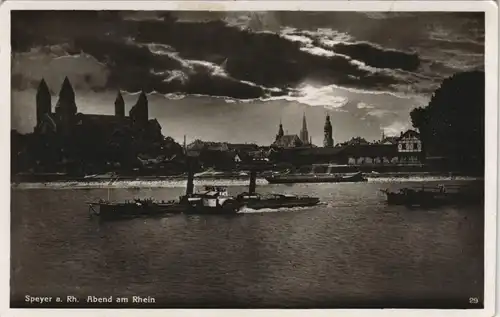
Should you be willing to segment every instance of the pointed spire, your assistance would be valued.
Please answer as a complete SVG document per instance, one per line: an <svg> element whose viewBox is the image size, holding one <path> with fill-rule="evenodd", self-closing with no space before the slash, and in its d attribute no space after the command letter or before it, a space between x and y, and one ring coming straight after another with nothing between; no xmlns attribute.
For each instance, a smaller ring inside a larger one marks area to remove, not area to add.
<svg viewBox="0 0 500 317"><path fill-rule="evenodd" d="M61 87L59 94L59 98L56 105L56 113L67 117L76 114L77 110L75 99L75 93L71 84L67 76L66 76Z"/></svg>
<svg viewBox="0 0 500 317"><path fill-rule="evenodd" d="M283 137L284 134L282 122L281 118L280 117L280 121L278 133L276 136L276 140L281 139L279 138Z"/></svg>
<svg viewBox="0 0 500 317"><path fill-rule="evenodd" d="M74 90L70 82L68 77L66 76L63 82L61 89L59 93L59 98L62 98L66 100L74 100L75 96Z"/></svg>
<svg viewBox="0 0 500 317"><path fill-rule="evenodd" d="M115 100L115 116L120 117L124 117L125 115L125 105L123 97L120 90L118 90L117 96Z"/></svg>
<svg viewBox="0 0 500 317"><path fill-rule="evenodd" d="M51 99L51 95L48 87L44 79L42 78L37 89L36 98L36 109L37 123L37 127L41 122L43 117L47 114L51 113L52 108Z"/></svg>
<svg viewBox="0 0 500 317"><path fill-rule="evenodd" d="M148 103L148 99L146 94L143 89L142 91L141 89L141 92L138 99L137 104L141 103L142 104L146 104Z"/></svg>
<svg viewBox="0 0 500 317"><path fill-rule="evenodd" d="M147 123L149 117L148 110L148 101L146 93L142 90L135 105L132 108L129 113L131 118L136 122L143 124Z"/></svg>
<svg viewBox="0 0 500 317"><path fill-rule="evenodd" d="M300 132L300 138L303 144L306 145L309 143L309 138L307 126L306 117L305 111L303 114L303 119L302 128Z"/></svg>
<svg viewBox="0 0 500 317"><path fill-rule="evenodd" d="M37 94L41 94L48 95L46 94L50 95L50 92L48 87L44 79L45 78L42 78L38 86L37 90Z"/></svg>
<svg viewBox="0 0 500 317"><path fill-rule="evenodd" d="M44 79L42 78L37 89L36 100L37 100L37 104L44 103L44 107L45 106L49 105L49 109L50 111L51 97L50 91Z"/></svg>

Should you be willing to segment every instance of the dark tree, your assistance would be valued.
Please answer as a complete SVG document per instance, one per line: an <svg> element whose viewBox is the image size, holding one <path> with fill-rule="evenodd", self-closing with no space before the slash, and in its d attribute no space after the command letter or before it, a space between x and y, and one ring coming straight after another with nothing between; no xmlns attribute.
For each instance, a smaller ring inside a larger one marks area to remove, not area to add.
<svg viewBox="0 0 500 317"><path fill-rule="evenodd" d="M450 163L449 167L465 171L481 172L484 168L484 150L485 134L484 130L485 108L485 81L484 72L475 71L456 74L444 80L440 87L434 93L427 107L414 109L410 114L413 126L419 130L427 156L435 156L446 157Z"/></svg>

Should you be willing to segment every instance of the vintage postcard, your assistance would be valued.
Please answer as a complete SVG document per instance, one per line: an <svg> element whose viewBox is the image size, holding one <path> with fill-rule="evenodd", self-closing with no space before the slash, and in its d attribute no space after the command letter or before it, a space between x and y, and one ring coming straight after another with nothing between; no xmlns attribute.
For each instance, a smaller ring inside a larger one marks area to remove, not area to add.
<svg viewBox="0 0 500 317"><path fill-rule="evenodd" d="M371 1L295 2L119 2L8 1L1 5L2 40L1 44L5 133L10 133L10 158L4 160L10 183L5 189L5 282L5 309L10 315L72 313L63 309L102 309L105 315L112 309L157 308L150 314L181 313L175 309L200 309L196 314L224 314L210 309L247 309L237 314L256 314L248 309L286 309L273 314L329 314L331 309L346 314L448 314L493 316L495 304L498 80L498 9L493 2L462 1L384 2Z"/></svg>

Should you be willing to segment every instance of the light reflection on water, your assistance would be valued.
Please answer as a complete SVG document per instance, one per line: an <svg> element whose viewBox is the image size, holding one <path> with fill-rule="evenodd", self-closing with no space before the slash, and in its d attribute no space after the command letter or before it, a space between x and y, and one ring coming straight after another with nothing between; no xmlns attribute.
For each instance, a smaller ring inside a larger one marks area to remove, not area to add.
<svg viewBox="0 0 500 317"><path fill-rule="evenodd" d="M196 216L174 215L162 218L140 219L102 223L88 218L85 202L110 196L111 200L152 197L161 200L175 199L184 192L184 188L102 189L12 189L12 247L11 294L14 299L28 294L44 296L70 295L120 296L133 295L154 296L166 305L186 306L219 303L250 306L306 306L341 302L346 303L365 300L432 299L468 300L471 296L482 297L483 279L483 229L484 211L482 206L446 207L425 210L386 205L379 188L398 189L411 183L366 183L324 184L262 185L257 187L257 191L316 195L323 203L315 207L257 211L249 209L235 216ZM246 190L246 186L231 186L228 193L235 194ZM434 186L438 183L425 183Z"/></svg>

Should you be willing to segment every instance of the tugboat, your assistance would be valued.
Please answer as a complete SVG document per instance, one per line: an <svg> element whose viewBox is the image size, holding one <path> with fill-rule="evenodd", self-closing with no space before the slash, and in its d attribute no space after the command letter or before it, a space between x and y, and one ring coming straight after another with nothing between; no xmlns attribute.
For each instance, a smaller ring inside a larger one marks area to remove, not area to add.
<svg viewBox="0 0 500 317"><path fill-rule="evenodd" d="M194 194L194 176L191 166L188 167L188 177L186 190L186 194L180 197L178 201L156 201L152 199L134 199L133 201L119 202L111 202L108 200L100 200L94 203L88 203L89 207L89 211L103 219L130 218L145 216L157 216L174 213L199 214L235 214L241 209L242 204L232 197L228 196L226 187L206 186L205 191Z"/></svg>
<svg viewBox="0 0 500 317"><path fill-rule="evenodd" d="M315 197L284 194L271 194L263 195L256 193L256 171L251 171L250 176L249 192L240 194L235 198L240 204L252 209L261 209L268 208L272 209L286 207L304 207L313 206L319 203L319 198Z"/></svg>

